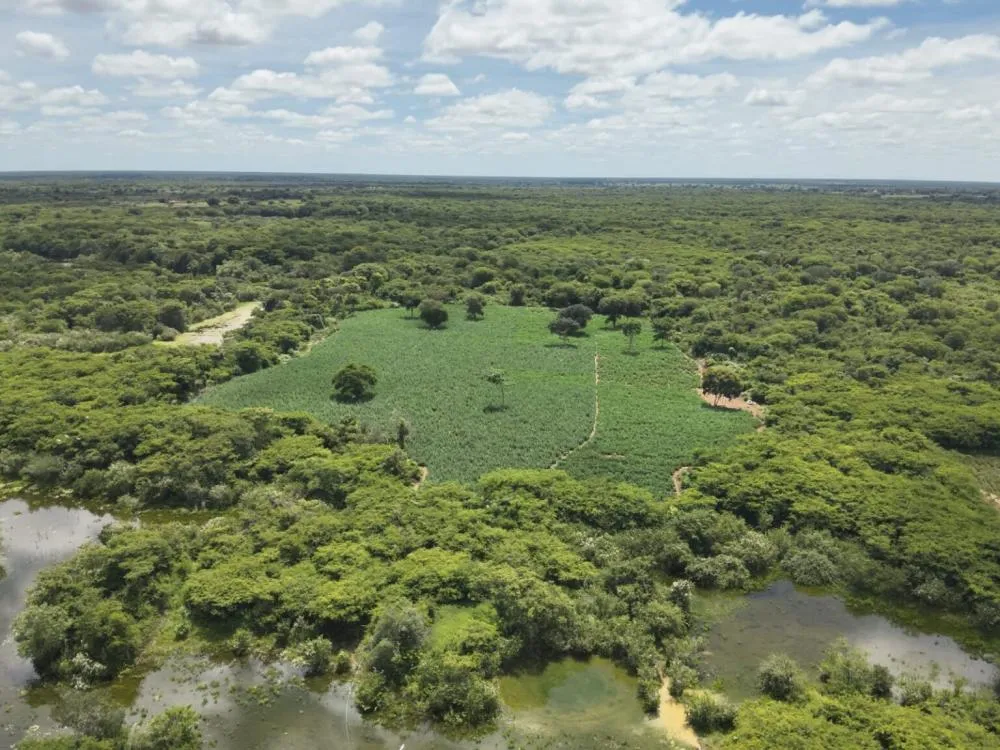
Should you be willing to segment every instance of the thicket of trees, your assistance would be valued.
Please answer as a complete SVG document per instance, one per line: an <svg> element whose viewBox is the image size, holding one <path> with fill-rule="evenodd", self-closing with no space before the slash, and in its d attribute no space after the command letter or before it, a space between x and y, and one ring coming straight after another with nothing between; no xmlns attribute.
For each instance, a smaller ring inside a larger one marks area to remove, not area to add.
<svg viewBox="0 0 1000 750"><path fill-rule="evenodd" d="M448 724L482 724L497 713L493 678L516 658L595 653L610 655L639 674L644 703L655 707L660 668L682 689L696 678L698 645L690 638L689 586L741 589L778 570L801 584L835 586L872 596L925 604L977 627L988 644L1000 626L1000 516L984 499L961 453L1000 451L1000 234L992 206L960 193L904 202L863 195L722 190L527 188L495 186L265 186L190 182L176 185L0 186L0 475L39 489L70 489L78 498L140 507L232 508L203 527L117 528L40 578L16 627L19 646L47 679L103 682L134 662L156 623L169 622L179 634L229 628L234 649L298 659L315 671L337 670L352 649L360 666L357 699L366 711L405 713ZM578 333L597 313L628 336L637 324L707 362L706 391L723 395L745 393L767 407L767 430L718 455L703 455L678 499L654 498L640 488L577 482L558 472L499 472L473 488L428 486L412 501L419 470L403 453L408 425L391 445L373 442L362 424L324 425L306 416L254 410L233 414L183 404L206 385L277 364L343 316L389 304L442 326L442 304L462 301L473 318L490 304L547 305L556 313L557 335ZM972 746L996 732L992 705L935 695L914 706L897 706L876 695L833 695L836 669L818 693L785 663L769 663L768 693L804 698L754 701L736 710L705 698L691 701L707 728L735 728L724 748L787 747L797 733L826 732L832 747L907 746L948 734ZM221 348L164 348L150 344L246 300L261 300L262 310Z"/></svg>

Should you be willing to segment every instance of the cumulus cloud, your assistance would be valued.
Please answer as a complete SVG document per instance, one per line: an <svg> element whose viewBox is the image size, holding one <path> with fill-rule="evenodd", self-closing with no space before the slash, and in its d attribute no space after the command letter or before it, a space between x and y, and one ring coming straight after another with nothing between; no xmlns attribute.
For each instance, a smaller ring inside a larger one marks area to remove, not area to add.
<svg viewBox="0 0 1000 750"><path fill-rule="evenodd" d="M744 103L751 106L770 107L781 107L790 105L790 98L786 92L771 89L761 88L753 88L744 99Z"/></svg>
<svg viewBox="0 0 1000 750"><path fill-rule="evenodd" d="M104 14L109 16L109 28L128 44L177 47L189 44L232 45L253 45L267 40L282 19L290 17L320 18L331 10L354 0L27 0L27 11L48 15L69 13L88 14ZM370 35L374 33L373 27L366 32Z"/></svg>
<svg viewBox="0 0 1000 750"><path fill-rule="evenodd" d="M63 42L51 34L31 31L22 31L15 36L18 50L21 54L53 60L63 60L70 56L69 50Z"/></svg>
<svg viewBox="0 0 1000 750"><path fill-rule="evenodd" d="M898 6L911 0L807 0L806 7L815 6L819 6L835 8L889 8Z"/></svg>
<svg viewBox="0 0 1000 750"><path fill-rule="evenodd" d="M457 86L453 83L449 76L445 74L426 74L420 78L414 90L415 94L423 96L450 97L455 96L459 96L461 93Z"/></svg>
<svg viewBox="0 0 1000 750"><path fill-rule="evenodd" d="M915 82L931 77L937 68L956 66L984 60L1000 60L1000 36L978 34L948 40L938 37L927 38L918 46L898 54L851 59L839 58L833 60L809 78L809 83L816 86L826 86L832 83L844 83L861 86L872 85L885 85L894 86Z"/></svg>
<svg viewBox="0 0 1000 750"><path fill-rule="evenodd" d="M380 38L384 31L384 26L375 20L356 30L353 34L354 38L367 44L374 44Z"/></svg>
<svg viewBox="0 0 1000 750"><path fill-rule="evenodd" d="M861 24L851 22L829 23L817 9L798 16L767 16L744 12L714 20L700 14L679 12L685 0L589 0L580 3L561 0L461 0L443 5L437 22L424 42L424 58L430 61L454 62L463 57L476 55L512 61L532 70L549 68L558 72L597 76L635 75L654 72L669 65L719 59L748 60L789 60L865 41L889 23L884 18Z"/></svg>
<svg viewBox="0 0 1000 750"><path fill-rule="evenodd" d="M462 132L496 128L530 128L542 125L552 113L553 107L548 99L538 94L517 89L511 89L506 91L465 99L446 108L436 117L429 119L426 124L431 130Z"/></svg>
<svg viewBox="0 0 1000 750"><path fill-rule="evenodd" d="M87 90L78 85L74 86L57 88L47 91L39 96L38 101L44 105L59 105L83 107L97 107L108 103L108 98L97 89Z"/></svg>
<svg viewBox="0 0 1000 750"><path fill-rule="evenodd" d="M125 77L136 77L173 80L193 77L199 74L199 64L191 57L174 58L166 55L150 54L140 49L128 54L98 54L93 60L92 69L95 74L104 76Z"/></svg>
<svg viewBox="0 0 1000 750"><path fill-rule="evenodd" d="M387 87L394 81L388 68L368 63L364 64L336 66L314 75L303 75L293 72L279 72L268 69L258 69L236 79L227 90L213 92L213 97L220 98L227 96L248 101L284 96L305 99L336 99L341 103L370 103L372 99L369 90Z"/></svg>
<svg viewBox="0 0 1000 750"><path fill-rule="evenodd" d="M166 99L191 98L197 96L202 90L198 87L180 79L166 82L145 79L141 79L138 84L130 88L131 93L137 97Z"/></svg>

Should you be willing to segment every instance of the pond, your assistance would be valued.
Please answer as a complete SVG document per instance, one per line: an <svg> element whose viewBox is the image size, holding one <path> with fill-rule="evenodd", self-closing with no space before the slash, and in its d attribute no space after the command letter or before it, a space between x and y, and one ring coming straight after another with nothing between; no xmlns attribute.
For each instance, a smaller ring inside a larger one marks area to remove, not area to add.
<svg viewBox="0 0 1000 750"><path fill-rule="evenodd" d="M96 538L102 527L113 520L110 516L98 516L86 510L59 506L30 504L22 500L14 499L0 502L0 524L3 538L0 542L6 575L0 582L0 700L5 709L0 722L0 745L9 746L21 739L28 726L50 723L48 708L44 707L33 708L20 696L35 676L31 663L18 655L11 633L13 620L23 607L27 591L41 569L68 558L85 542Z"/></svg>
<svg viewBox="0 0 1000 750"><path fill-rule="evenodd" d="M711 678L721 679L723 690L732 698L743 699L756 694L755 682L758 665L772 653L781 652L793 657L805 668L814 668L832 642L841 637L865 651L873 662L887 666L895 675L910 673L929 679L938 687L945 687L956 677L964 678L972 686L991 685L998 675L997 667L987 661L970 656L950 637L907 630L876 614L859 614L851 611L840 598L828 595L814 595L798 590L790 581L778 581L765 590L735 600L733 609L710 627L707 634L708 656L705 663Z"/></svg>
<svg viewBox="0 0 1000 750"><path fill-rule="evenodd" d="M513 745L580 750L629 747L639 750L675 747L670 737L691 743L693 738L683 725L683 714L672 705L655 721L645 717L637 700L635 679L606 659L564 660L500 679L500 693L506 707L500 730L477 740L452 740L429 730L394 731L370 724L355 710L349 683L306 683L289 667L267 667L254 661L219 664L202 658L177 657L136 684L118 686L116 693L134 698L132 719L176 705L191 705L203 715L206 745L221 750L312 750L319 747L350 750L466 750L497 750ZM754 695L754 674L760 661L774 651L785 651L805 665L814 665L832 640L844 636L896 671L941 669L936 680L943 685L953 673L975 684L989 684L998 673L993 665L968 655L951 638L908 632L879 616L854 614L835 596L811 596L782 581L761 592L730 600L730 611L713 624L706 635L710 651L707 666L734 699ZM5 709L0 720L0 742L10 747L34 724L44 733L55 730L44 692L26 691L35 677L31 665L19 657L9 629L40 569L67 558L114 519L81 509L8 500L0 503L6 577L0 581L0 697ZM143 517L143 524L175 520L173 515Z"/></svg>

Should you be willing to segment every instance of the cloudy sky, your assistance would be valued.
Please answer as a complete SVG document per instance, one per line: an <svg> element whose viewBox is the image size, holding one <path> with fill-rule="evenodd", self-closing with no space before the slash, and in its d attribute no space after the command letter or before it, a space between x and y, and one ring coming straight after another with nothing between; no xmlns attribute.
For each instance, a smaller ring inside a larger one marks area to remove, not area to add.
<svg viewBox="0 0 1000 750"><path fill-rule="evenodd" d="M1000 180L1000 2L994 0L396 0L0 0L0 169L150 169L351 172L411 174L650 177L830 177Z"/></svg>

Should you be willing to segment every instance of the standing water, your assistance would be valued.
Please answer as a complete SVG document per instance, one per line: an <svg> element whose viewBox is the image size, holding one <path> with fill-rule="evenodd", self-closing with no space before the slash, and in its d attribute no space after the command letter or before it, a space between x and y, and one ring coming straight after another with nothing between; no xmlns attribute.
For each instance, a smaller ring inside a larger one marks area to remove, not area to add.
<svg viewBox="0 0 1000 750"><path fill-rule="evenodd" d="M765 590L742 597L732 612L711 626L707 635L708 656L705 662L711 677L721 679L724 692L739 700L756 694L756 672L760 663L772 653L786 653L808 669L816 668L825 651L839 637L866 652L872 662L886 666L896 675L913 674L932 681L938 689L945 687L955 678L963 678L973 687L991 685L998 675L998 668L987 661L969 656L951 637L908 631L875 614L854 614L839 598L828 595L813 595L799 591L790 581L779 581Z"/></svg>
<svg viewBox="0 0 1000 750"><path fill-rule="evenodd" d="M0 582L0 698L5 711L0 718L0 744L6 747L21 739L25 731L33 724L47 725L52 723L46 707L32 708L20 694L36 678L32 665L18 655L11 631L13 621L24 605L27 591L40 570L68 558L85 542L95 539L103 526L113 520L110 516L99 516L83 509L30 504L22 500L14 499L0 502L0 523L2 530L0 541L6 575Z"/></svg>

